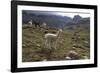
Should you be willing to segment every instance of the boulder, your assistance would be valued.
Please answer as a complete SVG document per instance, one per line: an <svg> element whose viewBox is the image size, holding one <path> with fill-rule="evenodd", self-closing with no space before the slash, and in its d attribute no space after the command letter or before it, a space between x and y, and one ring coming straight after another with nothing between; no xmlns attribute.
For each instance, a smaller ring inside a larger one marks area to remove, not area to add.
<svg viewBox="0 0 100 73"><path fill-rule="evenodd" d="M68 55L71 59L72 60L79 59L80 58L77 52L76 52L72 50L70 51L69 51Z"/></svg>

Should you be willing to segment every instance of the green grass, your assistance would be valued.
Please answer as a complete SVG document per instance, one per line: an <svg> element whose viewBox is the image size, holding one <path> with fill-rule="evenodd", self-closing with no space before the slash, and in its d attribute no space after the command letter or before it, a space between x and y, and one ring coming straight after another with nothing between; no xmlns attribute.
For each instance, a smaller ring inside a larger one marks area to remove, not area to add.
<svg viewBox="0 0 100 73"><path fill-rule="evenodd" d="M78 59L83 59L83 56L88 56L86 57L90 58L90 44L88 43L84 43L84 41L88 41L88 42L90 41L89 36L90 38L90 34L89 31L84 28L86 27L81 27L73 30L67 29L63 29L63 31L58 43L57 49L56 50L52 49L52 50L45 48L44 47L43 41L43 37L45 33L43 33L47 30L41 28L37 28L25 26L23 24L22 31L22 61L25 62L29 62L42 61L46 59L46 60L51 61L61 60L65 60L65 57L68 56L69 51L73 50L73 51L77 52L80 58ZM47 31L51 31L50 32L54 30L50 29ZM74 35L76 31L77 33L78 31L77 35ZM76 41L71 38L74 38L78 41Z"/></svg>

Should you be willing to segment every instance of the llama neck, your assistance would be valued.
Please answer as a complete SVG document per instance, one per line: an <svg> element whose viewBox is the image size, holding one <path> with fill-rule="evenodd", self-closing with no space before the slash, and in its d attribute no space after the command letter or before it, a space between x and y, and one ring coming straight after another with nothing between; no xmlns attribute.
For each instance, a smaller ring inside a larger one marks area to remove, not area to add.
<svg viewBox="0 0 100 73"><path fill-rule="evenodd" d="M57 37L59 37L60 31L56 31L58 32L56 33Z"/></svg>

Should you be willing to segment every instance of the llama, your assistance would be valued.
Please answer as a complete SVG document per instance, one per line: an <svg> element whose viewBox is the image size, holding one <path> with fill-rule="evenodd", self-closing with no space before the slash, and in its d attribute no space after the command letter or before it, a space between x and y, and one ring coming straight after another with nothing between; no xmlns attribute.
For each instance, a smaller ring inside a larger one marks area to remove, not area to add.
<svg viewBox="0 0 100 73"><path fill-rule="evenodd" d="M46 48L51 49L53 48L56 49L58 40L61 34L62 30L63 29L59 29L55 34L53 33L46 33L44 37L45 41L44 42Z"/></svg>
<svg viewBox="0 0 100 73"><path fill-rule="evenodd" d="M42 28L46 29L47 27L47 25L44 21L41 26Z"/></svg>
<svg viewBox="0 0 100 73"><path fill-rule="evenodd" d="M31 19L28 23L32 28L32 21Z"/></svg>
<svg viewBox="0 0 100 73"><path fill-rule="evenodd" d="M38 26L39 28L41 24L40 21L33 21L34 24L37 29Z"/></svg>

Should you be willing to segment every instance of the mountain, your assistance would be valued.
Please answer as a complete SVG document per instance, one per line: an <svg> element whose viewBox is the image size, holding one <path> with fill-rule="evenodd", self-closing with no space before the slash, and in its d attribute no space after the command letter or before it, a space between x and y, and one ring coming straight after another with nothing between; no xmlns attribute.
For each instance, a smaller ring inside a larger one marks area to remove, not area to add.
<svg viewBox="0 0 100 73"><path fill-rule="evenodd" d="M73 21L68 22L65 26L72 25L77 25L82 24L80 25L86 24L90 24L90 17L83 18L80 16L79 15L75 15L72 20Z"/></svg>
<svg viewBox="0 0 100 73"><path fill-rule="evenodd" d="M35 22L44 23L42 22L48 23L46 24L50 27L60 27L61 28L66 24L71 21L72 21L72 18L68 17L69 16L64 16L51 14L49 13L50 14L46 13L48 14L40 13L35 13L37 12L32 13L28 13L24 11L23 10L22 19L23 24L27 24L30 20L32 20L34 24L34 20Z"/></svg>
<svg viewBox="0 0 100 73"><path fill-rule="evenodd" d="M77 23L82 24L90 24L90 18L88 16L87 18L83 18Z"/></svg>
<svg viewBox="0 0 100 73"><path fill-rule="evenodd" d="M41 12L33 11L35 12L31 11L26 12L28 11L22 11L22 23L25 24L29 24L27 23L31 20L32 20L34 25L34 22L39 22L41 24L44 22L50 27L64 28L65 27L75 25L81 25L90 24L90 18L89 17L87 18L83 18L79 15L75 15L73 18L66 16L57 15L49 12L50 13L46 12Z"/></svg>
<svg viewBox="0 0 100 73"><path fill-rule="evenodd" d="M77 23L83 18L81 16L77 15L75 15L73 19L74 24L75 23Z"/></svg>
<svg viewBox="0 0 100 73"><path fill-rule="evenodd" d="M76 23L74 19L73 21L72 19L72 21L67 23L64 27L64 29L76 30L77 29L83 29L89 31L90 29L90 17L88 17L86 18L77 19L76 21L77 21Z"/></svg>

